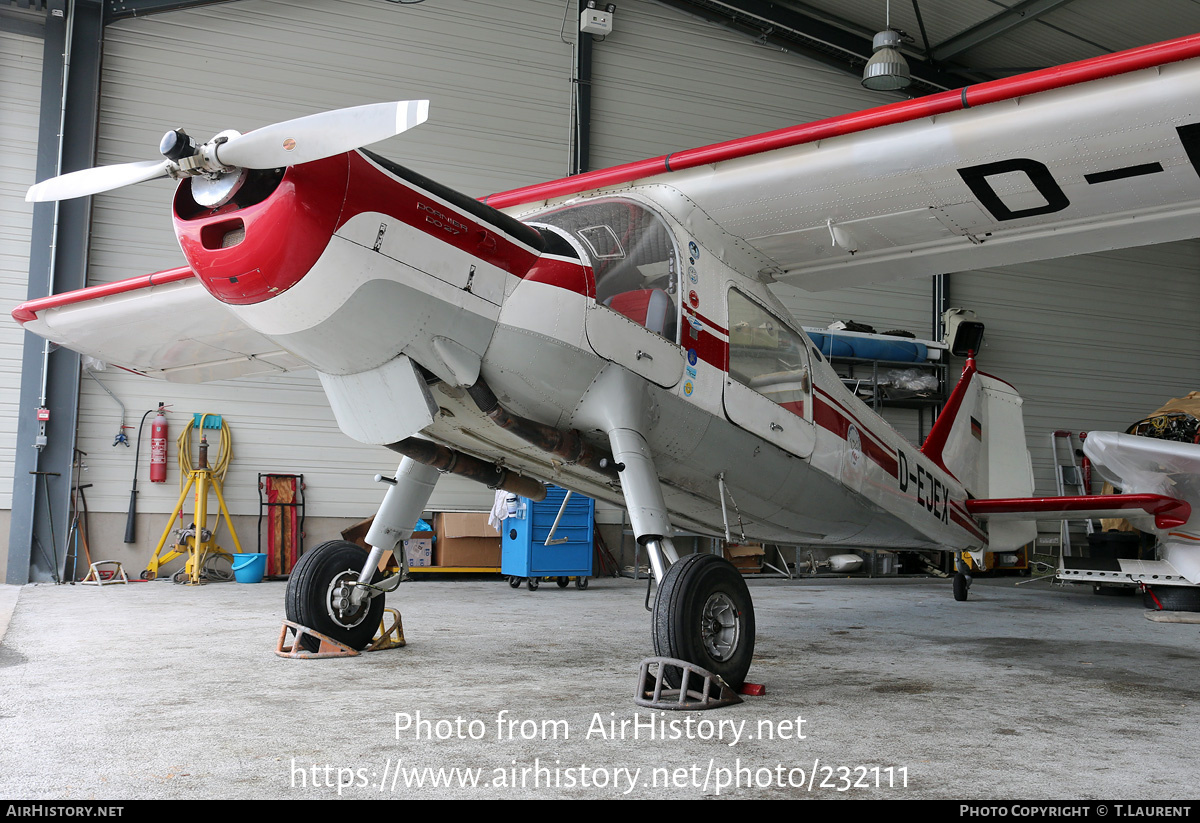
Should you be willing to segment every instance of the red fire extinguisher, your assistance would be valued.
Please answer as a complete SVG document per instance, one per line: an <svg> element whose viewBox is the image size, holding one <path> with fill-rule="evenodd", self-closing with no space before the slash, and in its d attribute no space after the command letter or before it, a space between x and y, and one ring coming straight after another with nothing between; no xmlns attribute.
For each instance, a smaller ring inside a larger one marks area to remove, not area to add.
<svg viewBox="0 0 1200 823"><path fill-rule="evenodd" d="M150 480L154 483L166 483L167 463L167 435L168 427L164 404L160 402L157 414L153 421L152 428L150 468Z"/></svg>

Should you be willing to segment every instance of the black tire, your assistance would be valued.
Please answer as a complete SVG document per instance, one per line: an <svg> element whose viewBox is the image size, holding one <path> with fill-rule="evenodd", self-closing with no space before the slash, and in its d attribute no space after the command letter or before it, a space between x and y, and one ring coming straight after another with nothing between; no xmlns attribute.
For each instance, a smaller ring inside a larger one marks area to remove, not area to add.
<svg viewBox="0 0 1200 823"><path fill-rule="evenodd" d="M363 548L347 541L328 541L304 553L291 571L285 595L285 611L288 620L327 635L357 650L363 649L370 643L379 627L384 607L384 595L376 596L360 606L358 610L348 615L337 612L329 600L336 582L348 576L356 580L369 553ZM301 645L310 651L316 651L320 641L311 637L304 637Z"/></svg>
<svg viewBox="0 0 1200 823"><path fill-rule="evenodd" d="M953 596L955 601L966 601L968 598L969 584L967 576L959 571L953 578Z"/></svg>
<svg viewBox="0 0 1200 823"><path fill-rule="evenodd" d="M521 578L514 576L510 576L508 580L510 587L516 589L520 587L522 581Z"/></svg>
<svg viewBox="0 0 1200 823"><path fill-rule="evenodd" d="M533 591L537 590L540 584L540 580L535 577L530 577L527 582L527 587L529 591Z"/></svg>
<svg viewBox="0 0 1200 823"><path fill-rule="evenodd" d="M718 674L735 690L742 685L752 662L755 639L754 609L748 587L735 567L723 558L708 554L693 554L680 559L669 568L658 589L652 616L653 646L656 655L681 659Z"/></svg>
<svg viewBox="0 0 1200 823"><path fill-rule="evenodd" d="M1152 588L1148 586L1143 595L1143 603L1146 609L1159 610L1159 602L1163 611L1172 611L1193 612L1200 611L1200 588L1175 586L1158 586ZM1154 602L1156 596L1158 603Z"/></svg>
<svg viewBox="0 0 1200 823"><path fill-rule="evenodd" d="M570 582L568 577L561 576L556 579L557 586L560 588L567 588Z"/></svg>
<svg viewBox="0 0 1200 823"><path fill-rule="evenodd" d="M575 583L577 589L582 590L587 589L589 584L589 580L587 577L581 576L576 578Z"/></svg>

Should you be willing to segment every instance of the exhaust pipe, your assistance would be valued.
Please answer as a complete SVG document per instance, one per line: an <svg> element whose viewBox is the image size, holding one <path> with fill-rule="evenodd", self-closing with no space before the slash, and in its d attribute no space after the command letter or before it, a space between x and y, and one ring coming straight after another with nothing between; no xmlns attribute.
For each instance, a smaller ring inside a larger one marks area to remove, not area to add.
<svg viewBox="0 0 1200 823"><path fill-rule="evenodd" d="M510 470L458 451L419 438L412 437L387 445L387 448L438 470L459 475L484 484L492 489L501 489L540 503L546 496L546 488L541 482L533 478L520 475Z"/></svg>
<svg viewBox="0 0 1200 823"><path fill-rule="evenodd" d="M617 481L620 468L609 451L591 447L577 430L562 431L553 427L512 413L504 408L481 377L467 392L480 410L497 425L545 452L560 458L566 463L578 465Z"/></svg>

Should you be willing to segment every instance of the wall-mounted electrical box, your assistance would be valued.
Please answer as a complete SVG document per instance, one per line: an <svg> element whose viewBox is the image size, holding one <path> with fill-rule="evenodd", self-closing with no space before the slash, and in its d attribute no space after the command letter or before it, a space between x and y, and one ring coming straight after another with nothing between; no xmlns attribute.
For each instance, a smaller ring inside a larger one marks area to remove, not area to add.
<svg viewBox="0 0 1200 823"><path fill-rule="evenodd" d="M601 8L589 1L588 7L581 13L580 24L580 32L589 33L594 35L605 36L611 33L615 8L615 4L608 4Z"/></svg>

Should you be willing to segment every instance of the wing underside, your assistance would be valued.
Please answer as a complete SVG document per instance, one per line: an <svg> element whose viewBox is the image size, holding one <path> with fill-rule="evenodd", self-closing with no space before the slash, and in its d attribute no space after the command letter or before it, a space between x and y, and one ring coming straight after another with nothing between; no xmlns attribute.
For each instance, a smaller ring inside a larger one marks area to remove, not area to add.
<svg viewBox="0 0 1200 823"><path fill-rule="evenodd" d="M901 277L943 273L1193 237L1200 233L1200 178L1191 158L1200 156L1200 61L1190 61L797 147L683 173L671 185L716 223L757 250L775 277L811 289L843 287Z"/></svg>
<svg viewBox="0 0 1200 823"><path fill-rule="evenodd" d="M117 366L174 382L193 383L256 375L277 374L308 367L302 361L243 324L221 303L210 296L189 270L176 270L27 303L13 312L27 330L63 346Z"/></svg>

